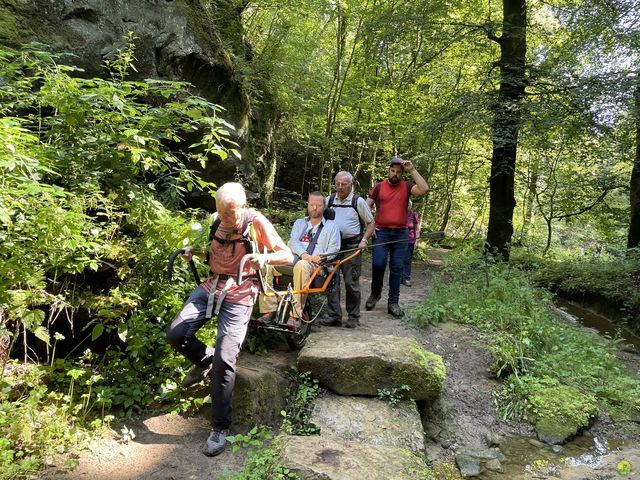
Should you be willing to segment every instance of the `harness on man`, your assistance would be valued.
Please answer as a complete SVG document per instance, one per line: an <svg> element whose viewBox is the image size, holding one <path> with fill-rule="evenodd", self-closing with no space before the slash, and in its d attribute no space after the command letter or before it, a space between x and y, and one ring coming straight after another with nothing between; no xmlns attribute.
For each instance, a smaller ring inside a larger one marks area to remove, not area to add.
<svg viewBox="0 0 640 480"><path fill-rule="evenodd" d="M361 239L364 231L365 225L358 211L357 204L360 197L359 195L353 194L351 204L346 204L334 205L335 200L336 196L336 191L330 195L327 205L327 208L350 208L354 209L358 217L360 228L360 233L358 238L358 242Z"/></svg>
<svg viewBox="0 0 640 480"><path fill-rule="evenodd" d="M245 246L245 255L258 251L255 230L253 223L255 216L248 209L244 217L242 227L238 230L233 229L230 233L233 235L241 234L241 237L233 239L225 238L220 238L215 235L221 223L221 219L218 216L212 223L209 234L208 243L209 247L206 254L206 263L210 266L210 259L211 243L215 241L224 246L232 243L232 255L235 254L236 244L241 243ZM208 301L206 314L209 318L213 313L218 314L228 290L235 284L239 284L233 275L211 272L213 279L211 283L211 289ZM219 280L227 280L221 292L216 302L215 298L215 293L217 289L217 284Z"/></svg>
<svg viewBox="0 0 640 480"><path fill-rule="evenodd" d="M230 234L241 234L241 238L232 239L228 239L217 237L215 235L221 223L221 219L218 217L214 220L211 226L208 239L208 244L215 240L222 245L232 244L232 254L235 254L235 248L236 244L242 242L244 245L247 254L254 253L257 249L255 234L255 230L253 226L253 221L256 215L252 215L247 209L241 230L232 230ZM206 253L206 262L209 263L210 249Z"/></svg>

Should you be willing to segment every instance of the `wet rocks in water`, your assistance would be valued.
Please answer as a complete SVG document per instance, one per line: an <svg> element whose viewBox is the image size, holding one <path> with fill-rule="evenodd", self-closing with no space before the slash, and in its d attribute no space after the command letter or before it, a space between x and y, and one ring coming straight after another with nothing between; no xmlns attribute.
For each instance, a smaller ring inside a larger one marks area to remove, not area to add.
<svg viewBox="0 0 640 480"><path fill-rule="evenodd" d="M458 454L455 458L456 462L461 474L466 477L479 475L482 471L480 459L470 455L464 454Z"/></svg>
<svg viewBox="0 0 640 480"><path fill-rule="evenodd" d="M503 440L502 436L493 432L487 432L485 435L485 442L487 446L492 447L499 447Z"/></svg>
<svg viewBox="0 0 640 480"><path fill-rule="evenodd" d="M491 459L486 461L485 466L488 470L495 472L502 473L504 472L504 468L499 460L495 459Z"/></svg>
<svg viewBox="0 0 640 480"><path fill-rule="evenodd" d="M502 463L507 460L506 456L497 448L489 448L489 449L474 451L464 451L455 456L456 462L463 476L471 476L478 475L485 469L496 472L504 472Z"/></svg>

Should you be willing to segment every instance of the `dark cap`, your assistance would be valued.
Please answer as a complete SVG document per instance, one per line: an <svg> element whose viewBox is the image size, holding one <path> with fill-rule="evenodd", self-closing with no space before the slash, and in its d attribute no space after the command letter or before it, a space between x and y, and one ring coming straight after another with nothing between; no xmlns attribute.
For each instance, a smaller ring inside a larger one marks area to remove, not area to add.
<svg viewBox="0 0 640 480"><path fill-rule="evenodd" d="M396 165L400 165L404 171L404 166L403 161L402 159L398 157L395 157L390 160L390 166Z"/></svg>

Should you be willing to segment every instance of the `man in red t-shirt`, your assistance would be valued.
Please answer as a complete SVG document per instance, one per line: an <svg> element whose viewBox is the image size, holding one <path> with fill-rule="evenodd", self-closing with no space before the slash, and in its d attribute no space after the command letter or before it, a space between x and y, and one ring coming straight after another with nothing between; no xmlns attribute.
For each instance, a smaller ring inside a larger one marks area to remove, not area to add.
<svg viewBox="0 0 640 480"><path fill-rule="evenodd" d="M372 280L371 293L365 304L366 310L372 310L381 296L386 266L389 262L389 290L387 312L396 317L402 317L404 313L399 305L400 286L409 236L407 225L408 204L411 196L421 196L429 191L429 187L425 179L419 174L410 161L396 157L391 160L387 179L375 185L369 192L368 205L376 207L375 222L376 226L372 252ZM401 178L405 171L412 176L413 182L407 182Z"/></svg>

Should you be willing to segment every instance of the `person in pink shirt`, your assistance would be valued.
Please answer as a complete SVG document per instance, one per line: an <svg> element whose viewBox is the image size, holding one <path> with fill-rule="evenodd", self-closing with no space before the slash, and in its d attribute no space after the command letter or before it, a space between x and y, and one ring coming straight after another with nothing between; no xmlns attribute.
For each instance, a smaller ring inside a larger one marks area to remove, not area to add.
<svg viewBox="0 0 640 480"><path fill-rule="evenodd" d="M248 207L244 188L238 183L229 182L221 186L216 193L216 212L213 219L212 233L208 249L209 277L193 291L187 301L166 332L168 343L192 362L193 366L182 382L183 387L188 387L205 379L208 374L211 378L212 427L203 452L207 456L219 455L225 449L227 432L231 422L232 409L231 405L235 380L236 360L245 337L253 306L259 292L256 272L266 264L276 266L293 263L292 252L269 221L259 212ZM206 345L196 337L196 333L213 315L217 316L217 332L215 348ZM236 276L240 261L247 254L251 255L243 270L243 282L237 285ZM188 245L183 256L188 262L194 254L194 248ZM272 253L256 253L265 251Z"/></svg>
<svg viewBox="0 0 640 480"><path fill-rule="evenodd" d="M414 250L420 235L420 218L418 214L412 210L412 203L410 199L409 202L407 216L407 228L409 232L409 239L405 258L403 266L402 284L408 287L411 287L411 269Z"/></svg>

